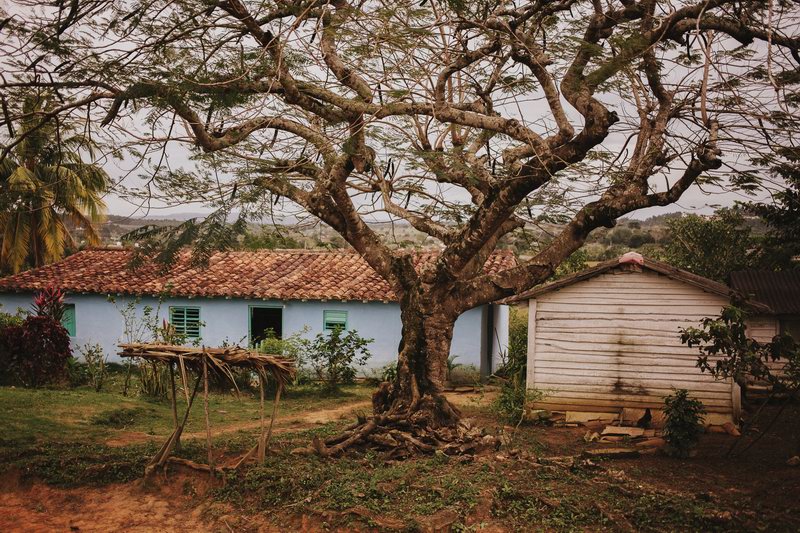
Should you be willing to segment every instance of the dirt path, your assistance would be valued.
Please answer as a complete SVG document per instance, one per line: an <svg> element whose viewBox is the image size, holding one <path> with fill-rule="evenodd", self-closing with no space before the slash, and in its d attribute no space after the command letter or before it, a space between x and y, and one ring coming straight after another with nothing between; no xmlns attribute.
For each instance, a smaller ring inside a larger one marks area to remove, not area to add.
<svg viewBox="0 0 800 533"><path fill-rule="evenodd" d="M320 409L283 417L279 414L273 429L273 434L278 434L309 429L315 426L353 417L357 411L369 411L371 407L371 401L363 400L331 408ZM119 447L152 440L161 441L166 437L159 435L153 435L141 432L121 432L112 438L105 441L106 446ZM212 426L212 431L215 436L245 430L256 429L260 427L260 420L253 420L221 426ZM182 439L206 439L205 431L186 432L182 435Z"/></svg>
<svg viewBox="0 0 800 533"><path fill-rule="evenodd" d="M16 475L6 473L0 488L0 531L48 532L53 531L132 531L136 532L153 531L171 532L188 531L209 531L208 527L201 518L205 507L193 506L183 498L167 491L146 491L137 483L114 485L99 488L57 489L39 483L21 484Z"/></svg>

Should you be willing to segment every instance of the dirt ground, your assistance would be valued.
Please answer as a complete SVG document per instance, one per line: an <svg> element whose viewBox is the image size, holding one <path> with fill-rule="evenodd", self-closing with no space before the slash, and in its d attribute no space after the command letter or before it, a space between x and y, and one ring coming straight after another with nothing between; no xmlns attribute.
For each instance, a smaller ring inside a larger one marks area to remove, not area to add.
<svg viewBox="0 0 800 533"><path fill-rule="evenodd" d="M352 418L355 413L362 412L369 412L371 408L371 401L361 401L343 405L335 408L323 409L309 411L299 416L284 417L278 416L273 427L273 434L277 435L288 432L301 431L315 426L348 418ZM105 441L106 446L119 447L149 441L161 441L164 437L152 435L142 432L122 432L112 438ZM214 427L213 432L215 436L246 430L256 429L260 427L260 421L257 420L234 424L229 424L222 427ZM195 431L182 434L183 440L194 439L206 439L206 431Z"/></svg>
<svg viewBox="0 0 800 533"><path fill-rule="evenodd" d="M22 479L16 472L6 473L0 480L0 531L164 531L318 531L323 529L324 517L295 514L291 509L275 509L272 516L247 515L209 497L210 483L206 475L187 471L171 473L169 481L157 480L148 486L139 481L96 488L61 489ZM794 454L800 434L800 406L793 406L773 432L747 452L732 456L725 454L735 439L727 434L707 434L703 438L696 457L681 461L657 454L606 462L607 471L627 480L624 490L657 490L703 501L718 509L721 530L736 515L737 524L745 523L744 530L759 530L761 523L773 524L772 530L800 531L800 513L796 498L800 491L800 467L786 466L786 459ZM540 453L547 455L577 454L589 446L582 439L587 429L580 427L530 427L522 430L515 448L524 451L529 443L537 443ZM368 410L368 402L358 402L329 410L315 411L279 423L277 431L288 431L349 417L355 412ZM481 525L479 531L505 531L503 521L489 518L491 507L479 506L471 512L482 516L466 521ZM365 517L370 526L354 526L363 530L393 529L400 525L356 508L348 511ZM452 395L453 401L468 410L486 398L472 394ZM496 460L505 462L504 475L514 476L514 455L502 451ZM475 409L478 420L490 430L496 423L485 410ZM756 433L739 438L740 451ZM625 521L612 526L607 529L627 530ZM224 431L234 431L251 427L246 424Z"/></svg>

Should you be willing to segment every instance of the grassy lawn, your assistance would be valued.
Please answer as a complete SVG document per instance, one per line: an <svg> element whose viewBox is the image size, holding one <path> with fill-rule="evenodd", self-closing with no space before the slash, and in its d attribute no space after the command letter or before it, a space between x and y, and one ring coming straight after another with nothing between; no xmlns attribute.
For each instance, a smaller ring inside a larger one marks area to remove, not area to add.
<svg viewBox="0 0 800 533"><path fill-rule="evenodd" d="M5 428L5 438L21 441L54 440L99 442L113 437L120 432L138 432L156 436L168 436L173 428L172 410L169 401L153 400L133 395L127 397L116 391L98 393L86 388L63 390L38 390L8 387L0 387L0 427ZM326 409L369 399L372 390L365 387L353 386L344 387L340 394L325 395L313 386L297 386L288 390L282 397L279 413L280 420L289 421L297 415L313 410ZM257 393L242 391L239 395L218 393L210 393L209 410L212 429L216 430L259 420L260 407ZM186 432L205 430L202 397L199 393L192 407ZM178 395L178 410L181 417L187 403L180 389ZM268 416L272 411L272 395L268 394L268 401L264 403Z"/></svg>
<svg viewBox="0 0 800 533"><path fill-rule="evenodd" d="M204 515L210 524L224 516L225 525L247 532L267 524L278 529L325 529L425 530L433 519L449 513L453 531L596 531L731 531L752 530L791 531L800 527L800 512L792 502L800 486L798 471L788 469L780 442L765 442L764 452L738 460L721 456L730 443L728 435L708 435L697 459L680 460L657 456L594 463L581 460L561 462L548 457L578 454L589 445L583 441L584 428L547 428L523 425L499 452L479 457L424 456L404 461L389 461L374 452L362 451L331 460L292 452L308 444L314 435L333 435L352 420L336 417L325 423L308 415L328 410L346 414L342 406L363 405L371 393L370 387L352 386L330 397L309 386L290 389L281 410L282 430L275 435L266 464L250 467L208 486L208 477L197 473L181 478L180 497L170 496L172 505L187 512L199 505L210 506ZM123 396L113 387L109 393L97 393L87 390L32 390L0 388L0 428L0 468L57 487L96 487L140 479L145 463L161 443L160 438L134 440L133 444L108 446L107 440L140 433L165 437L171 430L172 418L169 403ZM217 393L211 397L215 451L221 464L251 447L257 435L258 398ZM505 431L484 401L462 403L462 410L490 432ZM205 462L204 437L185 440L180 456ZM193 410L188 432L204 432L201 402Z"/></svg>

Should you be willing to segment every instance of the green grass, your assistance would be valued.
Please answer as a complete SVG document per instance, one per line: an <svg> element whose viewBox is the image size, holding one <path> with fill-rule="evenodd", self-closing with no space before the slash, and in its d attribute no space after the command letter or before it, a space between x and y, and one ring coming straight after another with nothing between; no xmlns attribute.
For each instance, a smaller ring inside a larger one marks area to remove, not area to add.
<svg viewBox="0 0 800 533"><path fill-rule="evenodd" d="M121 430L166 437L173 429L172 411L169 401L158 401L136 396L126 397L117 392L95 392L87 388L56 390L0 387L0 427L15 440L29 441L43 439L74 440L96 442L113 437ZM280 419L290 419L309 411L334 407L369 398L372 389L358 386L345 387L338 395L321 394L311 386L292 388L285 393L281 402L279 413ZM219 429L238 424L258 421L260 409L258 396L244 391L238 397L232 394L210 393L209 411L212 428ZM186 431L200 431L205 427L202 397L198 396L193 404ZM186 401L180 390L178 396L179 414L185 409ZM271 412L272 399L266 402L267 415Z"/></svg>

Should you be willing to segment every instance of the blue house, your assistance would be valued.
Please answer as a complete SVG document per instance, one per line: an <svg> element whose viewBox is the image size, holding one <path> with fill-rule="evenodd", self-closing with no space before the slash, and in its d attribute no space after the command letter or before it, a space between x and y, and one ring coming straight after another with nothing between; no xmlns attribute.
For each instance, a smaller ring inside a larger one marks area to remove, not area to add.
<svg viewBox="0 0 800 533"><path fill-rule="evenodd" d="M121 311L130 302L136 302L139 314L145 306L152 306L181 333L208 346L218 346L224 343L249 345L264 337L269 329L282 337L307 330L304 335L310 336L339 327L358 331L361 336L372 338L370 367L377 368L395 360L401 337L400 308L390 286L357 254L349 251L309 251L303 250L219 252L212 256L207 268L192 267L188 254L184 254L167 270L156 264L146 264L134 270L130 269L131 250L116 248L83 250L54 264L0 279L0 303L4 312L13 312L20 307L28 309L36 291L46 287L59 287L67 293L65 324L76 347L89 343L99 343L112 360L117 359L118 343L125 341L126 322ZM459 363L475 365L485 375L493 370L500 350L506 350L508 335L508 308L503 305L485 305L466 312L456 321L451 351ZM499 271L516 265L512 252L497 252L490 257L485 267L489 271ZM436 252L422 252L416 255L417 264L432 260Z"/></svg>

